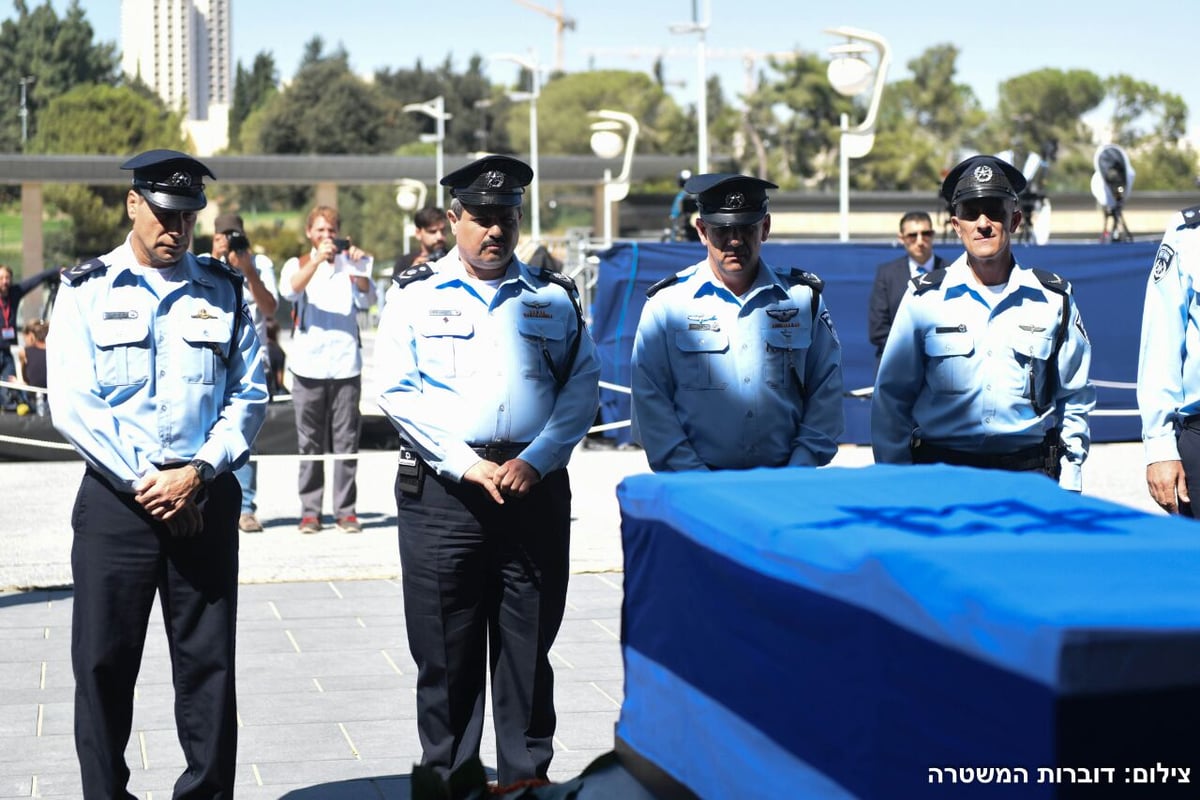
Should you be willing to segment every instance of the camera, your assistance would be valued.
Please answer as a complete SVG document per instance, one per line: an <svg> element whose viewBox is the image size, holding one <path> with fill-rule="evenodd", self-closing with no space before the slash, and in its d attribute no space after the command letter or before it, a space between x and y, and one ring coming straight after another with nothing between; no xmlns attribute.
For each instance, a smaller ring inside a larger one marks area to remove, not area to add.
<svg viewBox="0 0 1200 800"><path fill-rule="evenodd" d="M333 242L335 247L335 252L340 253L344 252L350 248L351 242L349 238L333 238Z"/></svg>
<svg viewBox="0 0 1200 800"><path fill-rule="evenodd" d="M250 246L250 242L245 234L236 230L231 230L225 233L228 246L229 252L243 252L249 250Z"/></svg>

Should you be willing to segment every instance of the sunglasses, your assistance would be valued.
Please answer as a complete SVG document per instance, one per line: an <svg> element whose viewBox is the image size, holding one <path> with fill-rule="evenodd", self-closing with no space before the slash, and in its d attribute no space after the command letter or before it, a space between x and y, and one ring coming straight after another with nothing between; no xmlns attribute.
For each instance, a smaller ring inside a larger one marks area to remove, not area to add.
<svg viewBox="0 0 1200 800"><path fill-rule="evenodd" d="M919 238L932 240L934 237L934 231L930 229L931 230L922 230L903 234L904 239L910 242L914 242Z"/></svg>
<svg viewBox="0 0 1200 800"><path fill-rule="evenodd" d="M978 199L961 202L957 207L954 216L965 221L974 221L982 215L986 215L991 220L997 221L1007 219L1010 212L1009 205L1004 199Z"/></svg>

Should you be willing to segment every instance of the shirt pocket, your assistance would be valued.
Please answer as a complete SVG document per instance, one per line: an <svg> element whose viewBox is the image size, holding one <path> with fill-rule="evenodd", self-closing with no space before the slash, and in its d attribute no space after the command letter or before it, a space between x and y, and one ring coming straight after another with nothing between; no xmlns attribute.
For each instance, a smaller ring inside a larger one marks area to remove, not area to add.
<svg viewBox="0 0 1200 800"><path fill-rule="evenodd" d="M414 326L418 336L417 344L423 371L437 376L456 377L467 370L467 363L462 348L466 342L474 337L474 327L471 321L460 315L426 315ZM428 369L423 365L428 364Z"/></svg>
<svg viewBox="0 0 1200 800"><path fill-rule="evenodd" d="M772 388L785 388L794 380L803 392L804 369L808 350L811 345L812 335L812 326L799 326L780 328L767 328L762 334L765 347L764 360L764 381Z"/></svg>
<svg viewBox="0 0 1200 800"><path fill-rule="evenodd" d="M136 312L121 312L127 315L120 318L105 318L103 314L93 326L93 338L96 348L96 359L95 368L99 385L111 387L145 384L149 378L150 352L149 323L146 318L137 316Z"/></svg>
<svg viewBox="0 0 1200 800"><path fill-rule="evenodd" d="M729 357L729 338L723 331L688 330L675 332L675 345L680 354L679 361L681 365L679 379L682 388L692 390L724 390L729 384L725 362Z"/></svg>
<svg viewBox="0 0 1200 800"><path fill-rule="evenodd" d="M1013 351L1015 368L1011 380L1011 388L1014 394L1032 401L1044 401L1049 397L1048 388L1049 363L1053 352L1054 338L1051 332L1031 332L1022 330L1010 334L1008 342ZM1040 399L1034 395L1040 395Z"/></svg>
<svg viewBox="0 0 1200 800"><path fill-rule="evenodd" d="M561 321L551 318L527 318L523 317L518 320L517 328L523 343L521 350L521 362L520 366L523 377L533 380L550 380L555 378L549 364L554 363L556 370L565 359L565 345L566 329Z"/></svg>
<svg viewBox="0 0 1200 800"><path fill-rule="evenodd" d="M971 373L970 357L974 354L975 346L973 337L964 324L950 328L939 328L926 332L924 339L924 351L928 362L926 377L932 392L948 394L962 394L968 390Z"/></svg>
<svg viewBox="0 0 1200 800"><path fill-rule="evenodd" d="M181 329L181 336L186 346L183 350L182 372L184 381L190 383L213 384L224 377L226 356L231 352L232 326L232 315L228 312L219 312L215 314L209 313L202 317L191 317L184 320Z"/></svg>

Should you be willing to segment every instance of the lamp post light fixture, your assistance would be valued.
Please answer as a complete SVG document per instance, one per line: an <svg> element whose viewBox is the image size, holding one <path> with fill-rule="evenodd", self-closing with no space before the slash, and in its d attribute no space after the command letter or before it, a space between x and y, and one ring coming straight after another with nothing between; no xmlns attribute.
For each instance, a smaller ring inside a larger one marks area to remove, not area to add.
<svg viewBox="0 0 1200 800"><path fill-rule="evenodd" d="M845 96L852 97L871 89L872 93L866 116L858 126L850 129L848 114L841 114L839 145L839 240L844 242L849 240L849 159L866 156L873 147L876 123L890 58L890 49L886 40L878 34L850 27L840 27L824 31L830 34L845 37L847 42L830 48L831 60L826 74L834 90ZM879 59L873 67L862 57L873 47Z"/></svg>
<svg viewBox="0 0 1200 800"><path fill-rule="evenodd" d="M626 198L630 188L630 177L633 155L640 127L635 117L627 113L609 110L590 111L588 115L598 119L591 124L590 146L597 157L608 159L615 158L623 152L624 156L621 172L614 180L610 169L606 168L604 173L603 206L604 248L610 247L613 239L612 205Z"/></svg>
<svg viewBox="0 0 1200 800"><path fill-rule="evenodd" d="M679 34L697 33L699 38L697 47L698 73L697 121L698 125L697 144L697 154L698 174L707 173L709 160L707 104L706 34L711 18L710 0L705 0L704 22L700 21L699 0L693 0L693 21L689 23L674 24L669 26L669 32Z"/></svg>
<svg viewBox="0 0 1200 800"><path fill-rule="evenodd" d="M431 117L436 121L435 134L420 134L420 141L425 143L432 142L436 144L436 155L435 178L437 203L438 207L444 207L443 199L444 195L441 181L444 174L444 156L445 122L454 115L444 112L444 96L439 96L427 102L408 104L402 107L402 111L421 113Z"/></svg>
<svg viewBox="0 0 1200 800"><path fill-rule="evenodd" d="M22 150L24 150L28 135L28 128L27 87L36 81L36 76L24 76L19 79L20 89L20 100L19 115L21 120Z"/></svg>
<svg viewBox="0 0 1200 800"><path fill-rule="evenodd" d="M396 202L401 211L402 217L402 235L404 239L404 247L408 247L409 239L415 235L415 228L412 232L409 229L416 212L425 206L427 191L426 185L421 181L409 178L402 178L396 181Z"/></svg>
<svg viewBox="0 0 1200 800"><path fill-rule="evenodd" d="M489 55L490 60L513 62L528 71L531 76L531 92L510 92L507 97L514 102L530 101L530 165L533 171L533 177L530 188L531 222L531 238L534 243L541 242L538 148L538 128L537 103L541 87L540 67L535 56L527 57L505 53Z"/></svg>

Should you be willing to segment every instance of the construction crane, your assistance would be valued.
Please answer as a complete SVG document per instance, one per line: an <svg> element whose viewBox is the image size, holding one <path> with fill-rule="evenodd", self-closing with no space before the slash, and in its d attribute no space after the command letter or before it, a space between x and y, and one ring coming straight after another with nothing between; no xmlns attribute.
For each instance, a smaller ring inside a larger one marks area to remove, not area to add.
<svg viewBox="0 0 1200 800"><path fill-rule="evenodd" d="M517 4L550 17L556 21L555 57L555 70L561 73L564 69L564 56L563 35L565 30L576 30L576 20L564 14L562 0L558 0L555 11L527 0L514 0Z"/></svg>

